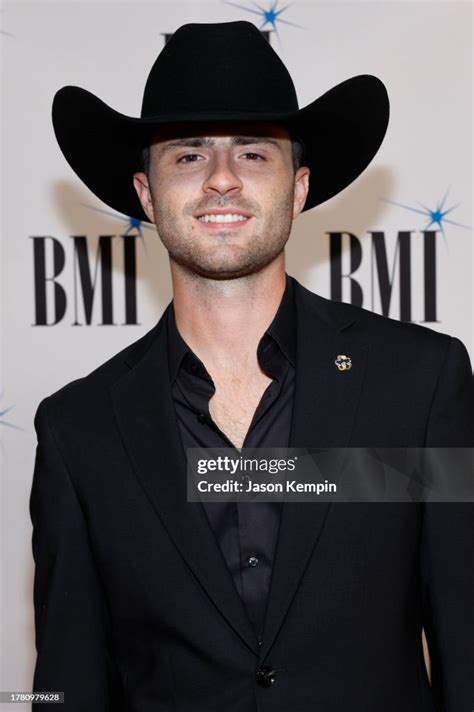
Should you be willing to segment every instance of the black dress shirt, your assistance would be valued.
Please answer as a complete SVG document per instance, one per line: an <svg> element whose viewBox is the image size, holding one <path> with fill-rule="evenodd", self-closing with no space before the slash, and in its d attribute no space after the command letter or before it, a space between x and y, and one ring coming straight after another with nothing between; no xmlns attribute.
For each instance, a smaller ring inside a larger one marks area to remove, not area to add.
<svg viewBox="0 0 474 712"><path fill-rule="evenodd" d="M281 502L207 502L203 504L210 524L257 636L261 642L275 548L280 520ZM258 363L263 371L272 378L260 400L243 443L243 447L288 447L294 394L296 347L296 319L293 280L286 274L286 287L277 312L271 324L261 338L257 348ZM169 372L173 399L183 447L236 447L214 422L209 411L209 400L215 391L214 383L204 365L182 338L176 326L173 301L167 313Z"/></svg>

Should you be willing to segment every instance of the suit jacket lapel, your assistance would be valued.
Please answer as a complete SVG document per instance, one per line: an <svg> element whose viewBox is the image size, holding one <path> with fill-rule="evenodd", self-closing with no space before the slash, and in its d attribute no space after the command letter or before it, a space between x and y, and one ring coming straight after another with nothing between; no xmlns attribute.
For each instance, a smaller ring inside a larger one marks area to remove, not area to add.
<svg viewBox="0 0 474 712"><path fill-rule="evenodd" d="M256 637L201 503L187 502L186 456L180 437L172 399L168 370L166 311L151 334L151 345L142 354L143 348L128 359L129 370L109 388L118 427L136 475L167 531L206 593L248 647L257 654L258 646Z"/></svg>
<svg viewBox="0 0 474 712"><path fill-rule="evenodd" d="M351 330L356 318L340 317L343 312L337 304L324 299L308 291L295 280L295 294L297 309L297 344L295 393L289 446L305 448L346 447L349 443L361 392L367 357L367 345ZM319 538L331 505L326 502L285 502L283 506L267 607L261 657L265 658L273 644ZM353 364L349 371L340 372L334 362L339 354L349 356Z"/></svg>

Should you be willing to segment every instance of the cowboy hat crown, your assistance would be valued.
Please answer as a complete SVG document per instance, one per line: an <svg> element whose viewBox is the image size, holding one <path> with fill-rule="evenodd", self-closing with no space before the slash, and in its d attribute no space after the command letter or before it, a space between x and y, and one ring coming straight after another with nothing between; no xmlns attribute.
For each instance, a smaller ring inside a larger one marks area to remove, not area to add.
<svg viewBox="0 0 474 712"><path fill-rule="evenodd" d="M233 117L255 114L257 120L263 115L281 112L283 116L298 109L297 96L291 76L280 58L254 25L248 22L241 21L221 24L187 24L177 30L158 56L149 73L144 92L141 117L162 117L171 113L170 120L187 119L192 112L199 120L202 116L220 119L227 113Z"/></svg>

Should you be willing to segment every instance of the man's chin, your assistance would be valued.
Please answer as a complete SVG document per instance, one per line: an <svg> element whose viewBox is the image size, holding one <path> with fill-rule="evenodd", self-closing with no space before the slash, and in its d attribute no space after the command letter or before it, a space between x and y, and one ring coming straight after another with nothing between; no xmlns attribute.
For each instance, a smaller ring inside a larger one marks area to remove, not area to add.
<svg viewBox="0 0 474 712"><path fill-rule="evenodd" d="M176 262L179 266L187 272L205 279L218 280L227 280L241 278L257 272L264 268L269 262L262 263L258 262L227 261L223 260L219 262L214 259L211 263L204 260L200 262L185 260L175 257L170 256L171 260Z"/></svg>

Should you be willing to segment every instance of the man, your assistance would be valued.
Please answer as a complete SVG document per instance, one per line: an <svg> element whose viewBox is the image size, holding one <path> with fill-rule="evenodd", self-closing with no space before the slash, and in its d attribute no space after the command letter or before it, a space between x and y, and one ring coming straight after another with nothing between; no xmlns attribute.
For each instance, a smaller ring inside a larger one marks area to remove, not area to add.
<svg viewBox="0 0 474 712"><path fill-rule="evenodd" d="M68 162L96 195L123 213L154 223L170 257L174 298L153 330L91 373L42 400L35 417L38 445L31 499L35 585L36 662L34 690L63 690L66 711L289 712L361 710L368 712L460 712L473 707L474 627L472 616L474 527L471 507L462 504L208 503L186 501L186 449L193 446L406 447L472 446L473 398L469 357L460 340L317 297L284 272L284 248L296 215L336 194L359 175L375 155L388 123L388 103L383 85L372 76L354 77L299 111L291 78L274 52L252 24L241 22L216 25L185 25L176 32L157 59L148 77L140 120L120 115L85 90L67 86L57 94L52 112L56 135ZM432 687L428 681L420 642L425 627L432 661Z"/></svg>

